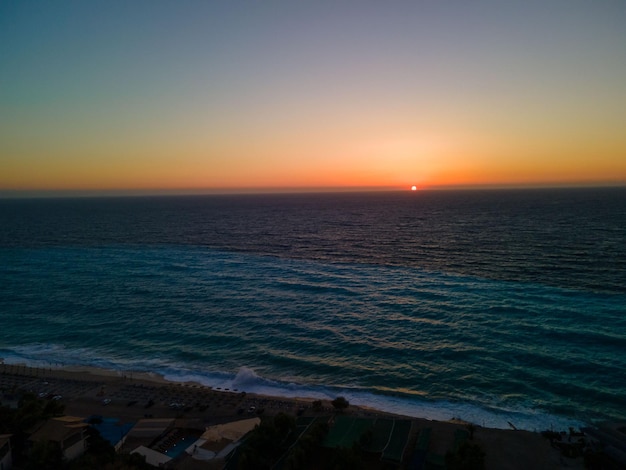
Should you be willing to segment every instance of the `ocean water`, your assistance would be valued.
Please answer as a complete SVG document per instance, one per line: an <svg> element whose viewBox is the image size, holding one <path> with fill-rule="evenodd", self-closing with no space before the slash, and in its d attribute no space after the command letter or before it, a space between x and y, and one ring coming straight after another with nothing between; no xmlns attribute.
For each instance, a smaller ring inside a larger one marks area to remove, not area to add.
<svg viewBox="0 0 626 470"><path fill-rule="evenodd" d="M462 418L482 425L506 428L509 422L526 429L560 428L608 419L626 419L626 188L585 189L272 195L0 200L0 355L5 362L47 366L92 365L116 370L160 373L173 380L195 380L209 386L288 396L327 397L346 396L351 402L405 414L436 419Z"/></svg>

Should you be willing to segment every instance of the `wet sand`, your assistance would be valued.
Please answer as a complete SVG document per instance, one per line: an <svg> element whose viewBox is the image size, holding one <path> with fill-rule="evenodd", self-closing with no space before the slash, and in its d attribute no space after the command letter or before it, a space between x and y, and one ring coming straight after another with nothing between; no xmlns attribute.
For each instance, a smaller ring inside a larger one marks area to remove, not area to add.
<svg viewBox="0 0 626 470"><path fill-rule="evenodd" d="M298 399L266 396L231 390L218 390L195 383L172 383L157 375L133 372L121 372L87 367L43 368L33 368L22 365L0 364L0 389L4 394L4 401L18 390L30 391L39 396L50 398L55 397L65 405L65 414L84 418L94 415L113 417L129 423L144 418L169 418L188 419L207 426L255 416L261 409L264 415L273 415L279 412L315 416L334 413L329 401L322 401L322 411L313 411L311 398ZM580 469L584 468L582 459L566 459L540 434L526 431L492 429L475 426L474 439L486 452L486 469L556 469L565 468ZM413 440L421 429L432 428L429 450L442 455L453 446L455 429L465 429L465 423L433 421L419 418L405 417L413 422ZM351 406L343 413L358 416L396 416L377 410Z"/></svg>

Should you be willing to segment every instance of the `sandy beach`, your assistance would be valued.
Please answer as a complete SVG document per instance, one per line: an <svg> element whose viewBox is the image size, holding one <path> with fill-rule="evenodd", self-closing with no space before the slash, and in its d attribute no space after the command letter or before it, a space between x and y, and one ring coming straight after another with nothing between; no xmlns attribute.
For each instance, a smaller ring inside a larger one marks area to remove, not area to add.
<svg viewBox="0 0 626 470"><path fill-rule="evenodd" d="M322 413L333 414L333 407L329 401L322 401L322 410L313 410L312 399L275 397L252 394L233 390L218 390L195 383L172 383L157 375L133 372L122 372L86 367L40 368L18 365L0 364L0 388L5 395L17 390L30 391L42 397L55 397L65 405L65 413L70 416L87 417L95 415L117 417L121 422L132 423L144 418L163 419L168 418L193 420L207 427L249 417L260 412L270 416L280 412L296 415L315 416ZM485 451L486 469L535 469L584 468L582 458L572 459L564 457L540 434L527 431L492 429L475 426L474 439ZM466 429L467 423L456 421L443 422L407 417L412 423L413 434L417 434L420 429L431 428L433 437L430 443L430 451L443 454L451 447L456 429ZM343 414L366 417L394 416L377 410L351 406Z"/></svg>

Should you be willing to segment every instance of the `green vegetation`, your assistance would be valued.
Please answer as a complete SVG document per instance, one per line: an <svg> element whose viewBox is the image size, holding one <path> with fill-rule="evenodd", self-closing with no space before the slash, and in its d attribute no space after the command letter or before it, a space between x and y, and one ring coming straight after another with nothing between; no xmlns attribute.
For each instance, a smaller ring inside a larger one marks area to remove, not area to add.
<svg viewBox="0 0 626 470"><path fill-rule="evenodd" d="M236 468L241 470L278 468L288 470L307 468L314 462L319 461L321 445L327 435L329 427L326 419L314 420L309 424L296 426L296 421L294 417L280 412L273 418L266 418L248 436L239 453L236 457Z"/></svg>
<svg viewBox="0 0 626 470"><path fill-rule="evenodd" d="M474 434L476 430L476 425L475 425L472 423L468 423L465 427L469 434L469 439L472 440L473 440Z"/></svg>
<svg viewBox="0 0 626 470"><path fill-rule="evenodd" d="M361 449L356 445L351 448L339 448L334 450L330 463L329 468L336 470L360 470L364 468L364 463Z"/></svg>
<svg viewBox="0 0 626 470"><path fill-rule="evenodd" d="M38 399L33 393L25 393L19 398L17 410L4 406L0 406L0 434L13 434L12 440L13 458L16 466L21 465L25 468L47 468L46 465L29 465L30 453L35 461L42 462L46 457L55 462L58 460L48 445L35 445L28 456L26 450L26 441L30 431L35 425L52 417L61 416L64 411L64 406L56 400L46 400Z"/></svg>
<svg viewBox="0 0 626 470"><path fill-rule="evenodd" d="M67 470L81 470L85 469L98 470L147 470L155 468L145 462L145 457L138 454L118 454L110 443L100 436L99 432L95 429L90 427L86 432L89 434L87 451L80 457L72 461L66 466Z"/></svg>
<svg viewBox="0 0 626 470"><path fill-rule="evenodd" d="M329 429L327 421L318 421L313 424L304 435L301 436L297 443L290 451L285 459L284 470L293 470L306 468L306 464L315 460L319 449Z"/></svg>
<svg viewBox="0 0 626 470"><path fill-rule="evenodd" d="M295 430L295 417L283 413L279 413L273 418L263 419L260 424L251 432L242 446L240 454L238 456L238 468L242 470L249 469L268 469L272 467L286 451L285 445L290 435Z"/></svg>
<svg viewBox="0 0 626 470"><path fill-rule="evenodd" d="M340 397L335 398L331 403L334 408L338 411L341 412L346 409L348 408L349 404L348 400L347 400L342 396L338 396Z"/></svg>
<svg viewBox="0 0 626 470"><path fill-rule="evenodd" d="M49 442L41 441L34 444L30 450L26 459L23 464L26 470L54 470L63 468L63 456L60 447L53 442Z"/></svg>
<svg viewBox="0 0 626 470"><path fill-rule="evenodd" d="M467 441L463 441L456 452L448 452L445 458L445 462L447 470L483 470L485 467L485 453L479 445L473 442Z"/></svg>

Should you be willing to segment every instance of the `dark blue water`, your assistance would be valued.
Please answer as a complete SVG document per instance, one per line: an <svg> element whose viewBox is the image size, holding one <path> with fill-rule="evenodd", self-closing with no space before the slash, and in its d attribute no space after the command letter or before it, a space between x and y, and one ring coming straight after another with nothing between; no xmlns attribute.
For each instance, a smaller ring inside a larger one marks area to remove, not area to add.
<svg viewBox="0 0 626 470"><path fill-rule="evenodd" d="M23 200L0 200L0 355L8 362L102 366L122 371L135 370L158 372L176 380L193 379L209 385L295 396L347 396L351 401L409 414L444 419L455 417L506 428L508 420L529 430L626 416L626 189L581 189L512 191L273 195Z"/></svg>

